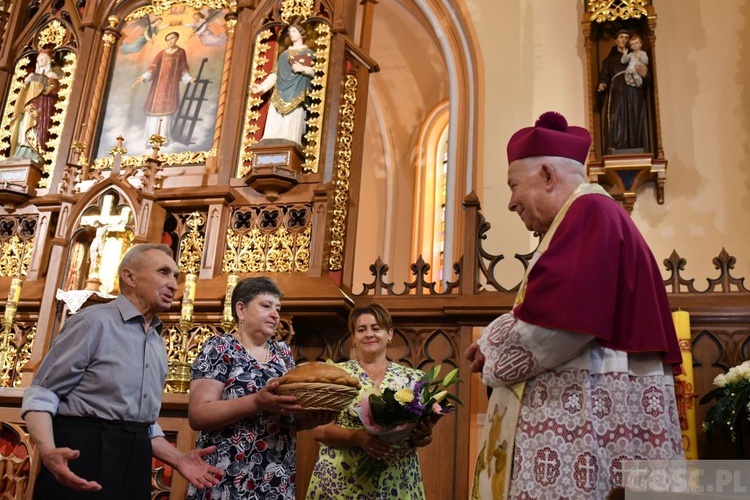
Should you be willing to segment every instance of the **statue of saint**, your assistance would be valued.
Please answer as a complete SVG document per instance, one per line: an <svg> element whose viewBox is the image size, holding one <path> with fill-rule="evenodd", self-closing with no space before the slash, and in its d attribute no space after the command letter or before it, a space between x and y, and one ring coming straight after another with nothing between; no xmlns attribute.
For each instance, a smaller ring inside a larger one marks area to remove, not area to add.
<svg viewBox="0 0 750 500"><path fill-rule="evenodd" d="M603 98L602 123L606 141L603 154L614 154L626 152L650 152L651 148L648 139L648 111L646 101L646 87L648 86L647 55L641 48L641 38L625 30L616 33L615 44L602 64L597 91ZM638 40L637 49L630 49L629 42L632 37Z"/></svg>
<svg viewBox="0 0 750 500"><path fill-rule="evenodd" d="M315 57L313 51L305 44L306 32L299 24L291 24L287 31L291 46L279 54L274 70L259 84L250 84L250 91L257 94L263 94L274 88L262 139L286 139L301 145L305 130L306 118L305 101L312 84L312 79L315 73L313 67Z"/></svg>
<svg viewBox="0 0 750 500"><path fill-rule="evenodd" d="M35 71L28 74L24 80L24 85L18 96L11 125L10 158L29 158L39 163L43 162L43 154L46 150L46 144L50 136L49 132L57 101L60 87L58 74L52 68L52 52L43 48L38 52Z"/></svg>

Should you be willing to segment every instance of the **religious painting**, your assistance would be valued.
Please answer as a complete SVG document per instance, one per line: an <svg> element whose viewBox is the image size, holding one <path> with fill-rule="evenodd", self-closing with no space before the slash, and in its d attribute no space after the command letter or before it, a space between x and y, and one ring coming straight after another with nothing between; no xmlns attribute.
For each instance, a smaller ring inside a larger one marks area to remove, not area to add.
<svg viewBox="0 0 750 500"><path fill-rule="evenodd" d="M9 159L28 159L41 166L46 177L40 182L40 186L45 187L55 159L59 139L59 124L64 122L67 109L67 102L77 61L76 54L66 46L71 39L72 33L57 19L44 26L35 37L32 46L34 50L23 54L16 63L2 117L2 124L0 128L0 156Z"/></svg>
<svg viewBox="0 0 750 500"><path fill-rule="evenodd" d="M255 37L242 137L242 146L237 175L242 176L249 170L252 159L254 143L272 140L282 140L299 146L305 158L302 168L304 172L317 172L320 150L320 140L325 102L325 87L328 71L331 35L330 26L324 22L293 18L288 21L263 27Z"/></svg>
<svg viewBox="0 0 750 500"><path fill-rule="evenodd" d="M96 159L106 158L117 137L124 137L128 156L146 155L152 153L151 138L155 135L165 138L159 154L165 155L167 164L186 163L169 159L186 152L209 152L214 146L214 136L223 66L228 37L225 18L226 11L207 8L197 9L183 5L172 5L168 10L157 12L150 6L139 9L126 18L121 30L122 36L116 48L114 66L97 148Z"/></svg>

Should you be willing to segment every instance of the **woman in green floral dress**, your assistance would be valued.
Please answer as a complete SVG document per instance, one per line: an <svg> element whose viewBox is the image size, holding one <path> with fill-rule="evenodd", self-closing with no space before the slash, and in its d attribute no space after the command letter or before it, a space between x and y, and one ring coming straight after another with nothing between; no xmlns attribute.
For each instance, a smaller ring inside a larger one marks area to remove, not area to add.
<svg viewBox="0 0 750 500"><path fill-rule="evenodd" d="M342 411L334 422L313 430L314 438L321 443L318 459L314 468L307 496L307 500L338 499L359 499L363 500L404 499L415 500L424 499L424 491L416 447L428 445L431 440L432 425L428 422L418 423L406 440L393 445L367 432L352 408L365 394L390 386L400 388L414 384L422 378L424 372L387 361L386 349L393 336L392 322L389 312L382 306L375 303L356 308L350 313L349 326L358 355L358 359L336 364L361 381L362 387L359 395L349 408ZM384 461L385 469L376 477L357 476L357 462L365 456Z"/></svg>

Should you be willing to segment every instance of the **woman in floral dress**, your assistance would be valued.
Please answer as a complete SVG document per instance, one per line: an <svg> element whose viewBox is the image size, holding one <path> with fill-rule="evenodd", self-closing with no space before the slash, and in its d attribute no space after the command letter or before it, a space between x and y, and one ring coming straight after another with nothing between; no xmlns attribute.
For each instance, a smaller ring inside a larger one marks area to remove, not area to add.
<svg viewBox="0 0 750 500"><path fill-rule="evenodd" d="M360 394L348 409L343 410L334 422L314 430L313 435L321 444L318 458L314 468L307 496L307 500L340 499L377 500L386 499L404 499L415 500L424 499L424 490L416 447L428 445L431 440L432 422L420 422L405 441L392 445L367 432L352 408L361 398L363 394L392 385L396 387L404 387L420 380L424 372L387 361L386 349L393 336L392 321L389 312L380 304L374 303L353 309L348 320L359 359L337 364L359 380L362 385ZM388 467L376 478L356 476L357 462L366 455L385 462Z"/></svg>
<svg viewBox="0 0 750 500"><path fill-rule="evenodd" d="M190 487L187 499L219 499L278 500L295 498L295 432L325 423L334 417L329 413L301 413L295 397L274 394L279 384L274 380L295 366L288 345L272 340L278 324L281 292L272 280L263 277L240 280L232 295L233 312L239 326L234 334L213 337L206 341L192 368L188 415L191 427L199 431L197 449L216 445L216 452L206 457L207 462L226 472L219 485L201 490Z"/></svg>

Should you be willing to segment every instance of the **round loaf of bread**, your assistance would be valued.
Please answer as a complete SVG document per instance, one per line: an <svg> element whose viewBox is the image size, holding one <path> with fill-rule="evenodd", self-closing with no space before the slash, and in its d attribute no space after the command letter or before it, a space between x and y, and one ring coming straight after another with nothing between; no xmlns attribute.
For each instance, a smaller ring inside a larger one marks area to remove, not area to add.
<svg viewBox="0 0 750 500"><path fill-rule="evenodd" d="M346 408L358 394L361 386L358 380L350 375L344 370L333 365L319 362L310 362L299 365L278 379L279 385L277 393L281 395L292 395L297 398L297 402L306 410L340 411Z"/></svg>
<svg viewBox="0 0 750 500"><path fill-rule="evenodd" d="M358 391L361 387L360 382L343 369L327 363L317 362L307 362L297 366L278 379L280 385L292 383L324 383L340 385L356 388Z"/></svg>

